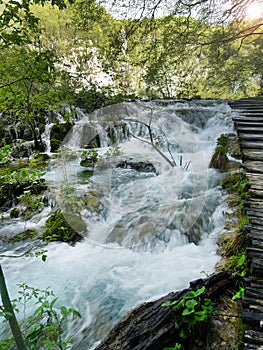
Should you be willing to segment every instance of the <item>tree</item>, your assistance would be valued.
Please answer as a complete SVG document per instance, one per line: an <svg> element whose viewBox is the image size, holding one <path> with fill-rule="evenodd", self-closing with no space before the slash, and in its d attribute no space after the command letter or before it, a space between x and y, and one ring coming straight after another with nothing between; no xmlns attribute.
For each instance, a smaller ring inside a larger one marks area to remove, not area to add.
<svg viewBox="0 0 263 350"><path fill-rule="evenodd" d="M18 349L19 350L26 350L26 348L23 337L22 336L21 330L18 323L11 303L6 285L4 276L3 271L1 265L0 266L0 293L4 309L4 313L9 322L16 345Z"/></svg>
<svg viewBox="0 0 263 350"><path fill-rule="evenodd" d="M30 35L34 32L38 30L38 26L39 20L33 13L31 8L33 4L39 4L44 5L48 0L22 0L24 1L14 0L10 1L0 0L0 6L2 11L0 15L0 47L7 47L12 44L19 45L30 42ZM66 7L66 2L63 0L52 0L50 4L58 6L61 9ZM73 0L69 0L70 4Z"/></svg>
<svg viewBox="0 0 263 350"><path fill-rule="evenodd" d="M247 7L254 2L250 0L216 1L206 0L179 0L175 1L153 0L133 0L127 1L111 0L109 1L100 1L112 11L116 11L117 15L122 18L134 18L127 21L126 32L129 53L137 46L140 52L137 58L137 65L146 69L144 76L147 93L163 97L192 97L196 95L206 97L210 86L215 86L216 79L211 79L215 69L211 65L213 59L216 69L221 72L220 84L219 89L223 90L223 81L227 82L227 86L220 96L225 98L229 93L235 95L239 89L238 95L247 94L257 95L257 82L261 79L260 66L254 69L255 55L252 60L247 60L245 56L248 46L253 50L256 37L261 38L263 24L260 19L250 21L245 18ZM211 83L199 93L202 84L206 84L206 80L201 76L206 77L208 73ZM244 69L240 78L235 73L242 60ZM227 56L227 70L224 66L224 56ZM231 71L233 79L228 79ZM243 55L240 49L244 45ZM248 88L252 83L252 89ZM139 45L143 42L144 47ZM250 72L252 77L248 78ZM245 67L249 62L250 66ZM256 62L260 61L257 57ZM238 82L234 83L237 78Z"/></svg>
<svg viewBox="0 0 263 350"><path fill-rule="evenodd" d="M55 58L52 52L45 50L35 50L28 47L12 47L1 50L0 55L0 109L3 114L14 122L23 122L28 126L32 133L36 149L41 148L41 134L39 128L43 114L48 108L52 108L52 103L56 99L55 94L55 90L56 72L54 68L54 62Z"/></svg>

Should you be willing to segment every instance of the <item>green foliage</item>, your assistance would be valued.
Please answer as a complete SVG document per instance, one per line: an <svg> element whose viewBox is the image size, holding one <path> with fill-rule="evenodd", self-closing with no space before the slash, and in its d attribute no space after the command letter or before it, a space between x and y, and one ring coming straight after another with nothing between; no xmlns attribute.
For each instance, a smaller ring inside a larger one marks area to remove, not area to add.
<svg viewBox="0 0 263 350"><path fill-rule="evenodd" d="M250 223L250 221L249 217L245 215L241 215L239 218L238 222L238 226L241 230L244 226L245 225L246 225Z"/></svg>
<svg viewBox="0 0 263 350"><path fill-rule="evenodd" d="M171 348L166 348L163 350L182 350L183 349L183 345L179 343L176 343L174 347L173 348L169 347Z"/></svg>
<svg viewBox="0 0 263 350"><path fill-rule="evenodd" d="M227 136L225 134L221 134L218 138L217 141L217 145L219 146L226 147L227 145Z"/></svg>
<svg viewBox="0 0 263 350"><path fill-rule="evenodd" d="M10 145L6 145L0 148L0 166L3 165L1 166L8 164L10 160L11 152L12 150Z"/></svg>
<svg viewBox="0 0 263 350"><path fill-rule="evenodd" d="M5 113L14 120L17 118L26 120L34 135L33 127L37 127L34 123L39 119L44 110L47 110L55 104L51 102L56 100L55 85L56 76L56 72L54 64L56 60L54 53L50 50L41 49L37 50L31 49L27 47L9 47L0 51L0 57L1 61L0 68L0 105L1 111Z"/></svg>
<svg viewBox="0 0 263 350"><path fill-rule="evenodd" d="M99 154L98 156L98 151L94 149L90 149L82 152L81 157L80 164L81 166L90 167L95 167L96 164L98 160Z"/></svg>
<svg viewBox="0 0 263 350"><path fill-rule="evenodd" d="M19 297L12 301L14 310L19 311L19 307L21 305L24 315L28 304L33 302L35 307L34 314L28 318L24 320L24 328L23 333L27 348L31 350L43 349L47 350L58 349L64 350L68 349L70 344L72 344L72 336L67 337L63 335L65 326L68 321L77 317L81 317L80 313L76 310L72 308L68 308L64 306L57 306L58 299L49 288L42 290L28 286L27 284L19 284ZM14 345L14 339L12 338L0 341L1 349L13 349ZM0 316L6 318L8 315L0 311Z"/></svg>
<svg viewBox="0 0 263 350"><path fill-rule="evenodd" d="M229 263L228 267L233 271L235 275L244 278L247 272L247 262L245 253L239 253L238 255L232 256L229 259L230 262Z"/></svg>
<svg viewBox="0 0 263 350"><path fill-rule="evenodd" d="M31 191L23 191L25 192L21 195L17 197L20 201L20 203L21 205L26 207L26 209L23 213L23 218L27 220L30 217L34 214L39 212L43 209L44 205L43 200L43 196L40 194L32 194Z"/></svg>
<svg viewBox="0 0 263 350"><path fill-rule="evenodd" d="M18 184L24 184L35 181L40 179L43 173L35 169L27 168L22 168L15 170L13 170L9 168L3 168L5 169L0 169L0 182L2 185L7 184L15 185Z"/></svg>
<svg viewBox="0 0 263 350"><path fill-rule="evenodd" d="M178 310L182 311L181 315L183 316L184 322L188 324L193 326L199 322L207 321L213 312L213 308L212 303L210 299L206 299L202 300L201 296L205 291L205 286L196 291L192 291L183 297L180 301L168 302L164 303L164 306L172 306L174 311L178 311Z"/></svg>
<svg viewBox="0 0 263 350"><path fill-rule="evenodd" d="M244 174L240 172L236 173L233 173L226 176L222 181L222 187L226 189L229 193L237 193L240 199L240 208L243 209L245 200L248 195L249 185L248 181Z"/></svg>
<svg viewBox="0 0 263 350"><path fill-rule="evenodd" d="M233 295L232 300L241 299L244 295L245 290L244 287L242 287L240 286L238 291Z"/></svg>
<svg viewBox="0 0 263 350"><path fill-rule="evenodd" d="M226 155L227 153L227 148L223 146L219 145L217 147L216 145L215 152L220 154L222 155Z"/></svg>
<svg viewBox="0 0 263 350"><path fill-rule="evenodd" d="M201 331L201 324L208 322L212 315L213 311L213 307L211 299L203 298L203 295L205 291L205 286L195 291L191 291L180 299L181 300L171 302L169 301L163 304L163 306L171 306L175 312L180 312L184 324L181 329L179 335L184 340L190 337L195 337L195 342L199 342ZM181 349L177 347L182 344L178 344L174 349Z"/></svg>
<svg viewBox="0 0 263 350"><path fill-rule="evenodd" d="M232 300L236 300L241 298L244 296L245 288L244 290L243 279L247 273L247 261L245 253L239 253L238 255L232 256L229 259L229 264L226 266L238 277L238 281L237 283L238 289L234 295L233 294Z"/></svg>
<svg viewBox="0 0 263 350"><path fill-rule="evenodd" d="M44 0L30 0L18 1L20 0L7 1L1 0L0 3L1 8L0 17L0 29L1 33L0 48L1 46L5 47L11 45L21 45L30 42L30 36L32 37L32 32L37 32L38 28L39 19L32 13L31 8L31 4L41 4L42 6L48 1ZM67 3L63 0L52 0L52 5L56 5L60 8L65 8ZM71 0L68 2L72 2Z"/></svg>
<svg viewBox="0 0 263 350"><path fill-rule="evenodd" d="M82 166L89 167L95 167L103 168L109 166L110 166L111 162L115 157L120 155L121 151L121 147L114 145L115 146L110 146L107 151L103 154L99 155L97 150L93 149L86 150L82 152L81 157L80 165Z"/></svg>

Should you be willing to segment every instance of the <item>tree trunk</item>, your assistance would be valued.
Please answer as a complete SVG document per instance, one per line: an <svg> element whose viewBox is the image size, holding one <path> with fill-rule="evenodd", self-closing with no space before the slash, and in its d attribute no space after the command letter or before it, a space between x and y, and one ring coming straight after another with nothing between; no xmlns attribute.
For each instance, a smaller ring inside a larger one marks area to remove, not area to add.
<svg viewBox="0 0 263 350"><path fill-rule="evenodd" d="M6 285L4 276L3 271L1 265L0 266L0 292L5 313L7 314L6 316L9 322L11 330L15 340L17 347L18 350L26 350L26 346L25 346L21 331L19 326L11 303Z"/></svg>

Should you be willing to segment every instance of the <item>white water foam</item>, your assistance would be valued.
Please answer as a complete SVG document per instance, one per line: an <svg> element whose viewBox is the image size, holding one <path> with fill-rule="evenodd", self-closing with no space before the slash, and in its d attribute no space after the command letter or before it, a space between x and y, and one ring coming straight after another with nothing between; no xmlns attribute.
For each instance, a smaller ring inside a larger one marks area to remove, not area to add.
<svg viewBox="0 0 263 350"><path fill-rule="evenodd" d="M146 122L150 111L154 114L155 122L153 129L157 132L161 129L173 145L175 159L179 165L181 155L184 163L190 161L188 172L179 166L172 169L163 158L149 145L131 138L122 141L121 146L122 153L116 164L124 159L152 162L158 173L139 173L131 169L117 169L113 167L107 172L97 168L89 181L80 184L78 175L83 169L79 164L79 159L68 160L59 166L53 167L46 177L55 192L63 181L84 193L91 187L96 189L102 193L102 211L93 217L83 215L83 220L87 223L90 232L82 241L73 246L63 243L52 243L47 246L48 258L45 263L36 258L28 257L17 259L3 258L1 262L5 273L9 290L12 297L17 295L16 284L24 282L38 288L51 287L59 298L59 303L76 308L81 312L82 318L69 325L69 333L74 335L75 344L72 349L91 350L100 341L119 318L139 303L156 298L169 292L187 287L190 280L202 277L212 272L218 260L216 253L216 240L223 230L226 210L225 200L220 184L220 173L207 167L217 138L222 132L232 132L230 111L227 105L221 102L210 101L201 103L188 102L172 103L163 106L155 103L126 103L110 107L93 114L99 119L106 119L107 113L123 118L142 118ZM74 140L67 138L66 143L77 155L81 141L76 135L83 135L81 125L85 124L89 117L84 123L81 119L76 126L77 134L73 129ZM131 122L130 127L136 135L143 132L146 139L147 132ZM169 157L169 153L164 147L163 151Z"/></svg>

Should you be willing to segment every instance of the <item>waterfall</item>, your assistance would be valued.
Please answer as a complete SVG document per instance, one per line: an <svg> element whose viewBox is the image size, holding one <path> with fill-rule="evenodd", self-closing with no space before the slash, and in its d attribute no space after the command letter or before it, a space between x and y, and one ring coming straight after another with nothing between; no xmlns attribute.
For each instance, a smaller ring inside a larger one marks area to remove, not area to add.
<svg viewBox="0 0 263 350"><path fill-rule="evenodd" d="M213 272L215 265L218 261L216 241L224 229L225 215L228 209L225 203L225 195L220 185L222 174L208 167L218 135L233 132L233 127L230 107L223 101L154 101L149 102L126 102L100 109L89 115L83 115L65 138L60 160L56 160L45 176L57 204L66 216L69 209L82 218L88 228L81 241L73 246L63 243L50 243L47 247L47 261L43 262L34 257L25 256L18 259L2 258L1 263L5 272L8 286L12 298L17 296L16 284L24 282L38 288L51 287L59 298L59 303L78 309L82 315L82 319L72 321L68 328L75 342L74 350L92 350L122 315L140 303L188 286L189 281ZM79 164L82 150L93 143L99 155L98 162L86 178L86 169ZM52 212L50 208L27 223L27 227L42 228L44 219ZM98 205L92 211L81 199L87 199L90 193L97 195ZM11 222L1 228L0 232L20 230L22 222ZM61 191L65 185L69 187L74 200L69 203ZM161 154L149 143L149 125L151 132ZM172 168L162 155L171 159L171 155L177 166ZM108 147L116 143L119 147L117 151Z"/></svg>

